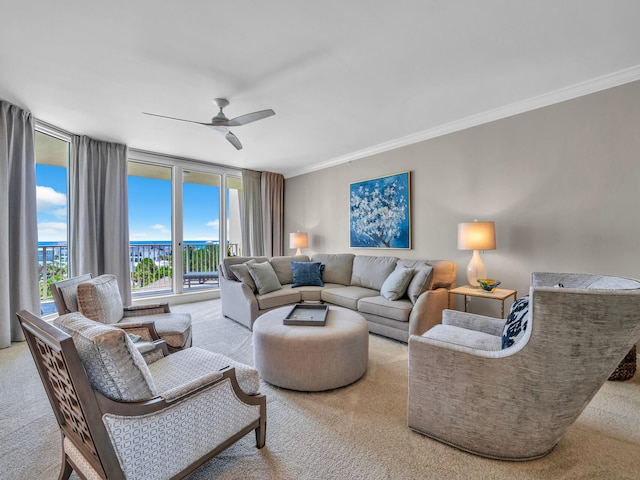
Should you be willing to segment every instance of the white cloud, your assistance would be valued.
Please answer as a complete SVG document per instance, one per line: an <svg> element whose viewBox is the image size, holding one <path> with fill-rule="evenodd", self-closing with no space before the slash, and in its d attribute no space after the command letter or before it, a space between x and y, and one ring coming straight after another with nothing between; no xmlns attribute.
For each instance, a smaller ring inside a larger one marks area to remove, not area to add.
<svg viewBox="0 0 640 480"><path fill-rule="evenodd" d="M54 213L57 216L61 216L59 212L64 212L64 216L66 216L66 208L67 200L65 194L55 191L53 188L45 186L36 186L37 206L38 211Z"/></svg>
<svg viewBox="0 0 640 480"><path fill-rule="evenodd" d="M66 240L67 236L67 224L62 222L40 222L38 225L38 241L59 241Z"/></svg>
<svg viewBox="0 0 640 480"><path fill-rule="evenodd" d="M141 233L131 233L130 235L130 239L133 240L143 240L147 238L148 237L147 233L143 232Z"/></svg>
<svg viewBox="0 0 640 480"><path fill-rule="evenodd" d="M167 229L164 225L160 224L156 224L151 227L153 229L163 231L167 231Z"/></svg>
<svg viewBox="0 0 640 480"><path fill-rule="evenodd" d="M212 227L219 228L219 220L214 220L206 223L206 225Z"/></svg>

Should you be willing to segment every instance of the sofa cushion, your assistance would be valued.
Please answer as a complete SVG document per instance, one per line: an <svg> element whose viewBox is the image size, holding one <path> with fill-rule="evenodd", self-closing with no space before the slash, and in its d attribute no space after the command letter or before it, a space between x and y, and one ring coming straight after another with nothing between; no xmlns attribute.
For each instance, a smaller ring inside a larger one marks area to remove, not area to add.
<svg viewBox="0 0 640 480"><path fill-rule="evenodd" d="M502 349L513 346L523 337L527 330L529 307L529 297L525 296L518 299L513 303L503 329L502 340Z"/></svg>
<svg viewBox="0 0 640 480"><path fill-rule="evenodd" d="M263 263L247 263L247 267L251 276L256 284L256 288L259 294L264 294L281 289L282 288L277 276L272 266L268 261Z"/></svg>
<svg viewBox="0 0 640 480"><path fill-rule="evenodd" d="M256 299L260 310L265 310L292 304L299 303L301 300L301 296L298 289L293 290L290 284L280 289L264 294L257 294Z"/></svg>
<svg viewBox="0 0 640 480"><path fill-rule="evenodd" d="M150 371L153 376L157 389L160 394L201 378L210 378L211 372L216 372L226 367L235 368L239 386L246 394L251 395L259 393L260 382L258 371L252 367L235 361L231 358L196 347L192 347L172 354L156 362L149 366Z"/></svg>
<svg viewBox="0 0 640 480"><path fill-rule="evenodd" d="M305 255L299 256L286 256L272 257L269 261L271 264L281 285L290 284L294 283L293 280L293 274L291 262L309 262L309 257Z"/></svg>
<svg viewBox="0 0 640 480"><path fill-rule="evenodd" d="M324 286L324 283L322 279L322 272L325 266L318 262L292 262L290 263L293 273L293 287L308 286Z"/></svg>
<svg viewBox="0 0 640 480"><path fill-rule="evenodd" d="M495 336L487 333L458 327L450 325L437 324L422 335L422 337L428 338L448 343L462 346L474 349L489 351L496 351L501 349L501 341L499 336Z"/></svg>
<svg viewBox="0 0 640 480"><path fill-rule="evenodd" d="M113 324L118 322L123 316L123 306L117 281L115 275L108 274L104 274L81 284L77 285L77 293L78 309L85 317L98 322L108 324Z"/></svg>
<svg viewBox="0 0 640 480"><path fill-rule="evenodd" d="M383 297L389 300L398 300L404 296L415 272L413 268L398 267L391 273L383 283L380 292Z"/></svg>
<svg viewBox="0 0 640 480"><path fill-rule="evenodd" d="M413 268L415 272L407 288L407 297L415 304L419 296L432 288L434 275L434 269L427 261L419 260L412 260L402 259L398 261L397 268Z"/></svg>
<svg viewBox="0 0 640 480"><path fill-rule="evenodd" d="M149 370L141 354L136 348L131 340L122 329L94 321L87 318L79 312L73 312L59 317L52 323L72 337L82 363L92 387L109 398L119 401L138 401L148 399L156 395L156 388Z"/></svg>
<svg viewBox="0 0 640 480"><path fill-rule="evenodd" d="M413 306L413 305L409 299L389 300L381 296L371 297L361 298L357 303L358 312L372 314L377 316L384 317L403 322L408 322Z"/></svg>
<svg viewBox="0 0 640 480"><path fill-rule="evenodd" d="M230 270L240 282L245 283L254 293L256 290L256 286L254 281L248 269L247 264L250 263L255 263L255 260L249 260L251 261L242 264L232 265L228 266Z"/></svg>
<svg viewBox="0 0 640 480"><path fill-rule="evenodd" d="M323 273L323 281L326 283L330 283L344 285L350 285L351 281L353 263L355 256L354 254L315 254L311 257L311 261L322 263L325 267Z"/></svg>
<svg viewBox="0 0 640 480"><path fill-rule="evenodd" d="M375 290L369 289L363 287L349 286L343 287L330 288L323 290L321 296L322 300L329 303L354 310L357 310L358 300L369 297L379 296L379 292Z"/></svg>
<svg viewBox="0 0 640 480"><path fill-rule="evenodd" d="M382 285L386 279L396 267L398 257L382 256L375 256L357 255L354 259L353 264L353 268L350 285L355 286L359 286L380 291Z"/></svg>

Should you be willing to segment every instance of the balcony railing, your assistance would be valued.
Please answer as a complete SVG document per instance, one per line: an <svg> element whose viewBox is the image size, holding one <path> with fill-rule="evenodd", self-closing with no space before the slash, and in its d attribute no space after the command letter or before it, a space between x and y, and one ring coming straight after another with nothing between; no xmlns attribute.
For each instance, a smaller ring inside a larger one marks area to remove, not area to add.
<svg viewBox="0 0 640 480"><path fill-rule="evenodd" d="M38 246L39 278L39 288L41 300L52 299L50 284L68 278L68 249L67 245L50 245L45 246Z"/></svg>
<svg viewBox="0 0 640 480"><path fill-rule="evenodd" d="M132 295L140 295L170 293L172 289L173 269L173 257L172 246L168 241L164 243L150 243L130 244L129 249ZM183 281L185 292L193 289L214 288L218 286L217 270L220 259L220 249L219 242L187 242L182 246L183 266ZM40 268L40 275L39 282L41 303L53 300L49 284L68 278L68 247L64 245L42 245L37 248ZM239 244L228 244L228 256L240 255Z"/></svg>

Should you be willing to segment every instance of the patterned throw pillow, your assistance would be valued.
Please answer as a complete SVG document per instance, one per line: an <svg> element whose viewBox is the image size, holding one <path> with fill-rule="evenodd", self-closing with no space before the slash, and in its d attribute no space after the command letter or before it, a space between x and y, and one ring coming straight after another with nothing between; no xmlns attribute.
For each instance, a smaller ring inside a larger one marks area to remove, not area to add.
<svg viewBox="0 0 640 480"><path fill-rule="evenodd" d="M55 326L71 336L92 387L109 398L119 401L139 401L148 399L156 395L156 388L150 372L142 356L124 330L110 325L106 325L89 319L77 312L59 316L54 322Z"/></svg>
<svg viewBox="0 0 640 480"><path fill-rule="evenodd" d="M511 307L508 317L504 326L502 338L502 349L510 347L517 343L525 334L528 324L529 302L529 297L525 296L516 300Z"/></svg>
<svg viewBox="0 0 640 480"><path fill-rule="evenodd" d="M324 286L324 283L322 279L322 272L324 269L324 265L319 262L295 262L291 261L291 266L293 274L293 288L303 286Z"/></svg>

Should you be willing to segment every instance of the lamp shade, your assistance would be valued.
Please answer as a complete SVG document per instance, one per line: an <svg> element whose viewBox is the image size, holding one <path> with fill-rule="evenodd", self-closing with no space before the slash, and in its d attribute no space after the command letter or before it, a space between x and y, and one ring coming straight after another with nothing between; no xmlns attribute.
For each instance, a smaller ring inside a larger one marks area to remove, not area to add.
<svg viewBox="0 0 640 480"><path fill-rule="evenodd" d="M495 222L470 222L468 223L462 223L458 224L458 250L496 250Z"/></svg>
<svg viewBox="0 0 640 480"><path fill-rule="evenodd" d="M301 248L308 248L308 236L307 232L296 232L294 233L290 233L290 248L297 248L296 256L301 256Z"/></svg>
<svg viewBox="0 0 640 480"><path fill-rule="evenodd" d="M293 233L290 233L290 248L308 248L308 236L307 232L297 232Z"/></svg>

